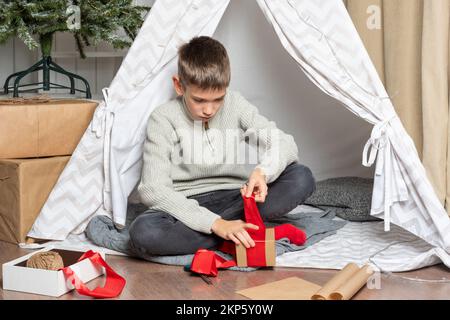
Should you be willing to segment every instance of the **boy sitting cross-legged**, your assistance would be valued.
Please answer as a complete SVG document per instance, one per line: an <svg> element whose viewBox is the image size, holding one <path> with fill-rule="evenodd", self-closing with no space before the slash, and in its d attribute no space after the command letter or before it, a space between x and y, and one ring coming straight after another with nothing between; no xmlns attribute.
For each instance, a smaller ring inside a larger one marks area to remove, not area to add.
<svg viewBox="0 0 450 320"><path fill-rule="evenodd" d="M216 40L205 36L194 38L179 49L178 74L173 76L173 85L178 97L158 107L152 113L148 121L147 136L144 146L142 175L138 190L142 203L149 209L134 220L129 229L130 245L135 255L144 258L148 255L175 255L195 253L198 248L216 248L225 238L248 248L256 245L246 230L259 228L244 221L243 196L254 196L263 221L281 217L303 202L315 189L315 180L309 168L298 163L298 150L293 137L278 129L275 123L260 115L257 108L251 104L239 93L228 90L230 79L230 64L226 49ZM235 157L237 143L256 145L265 149L255 166L250 169ZM306 240L303 231L288 226L277 230L275 235L277 239L287 235L293 241L301 245Z"/></svg>

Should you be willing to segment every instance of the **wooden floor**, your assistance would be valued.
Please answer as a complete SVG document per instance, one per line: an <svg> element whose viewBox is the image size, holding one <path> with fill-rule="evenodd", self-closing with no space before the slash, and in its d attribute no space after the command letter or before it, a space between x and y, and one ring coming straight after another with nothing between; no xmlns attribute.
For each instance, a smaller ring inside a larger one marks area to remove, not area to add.
<svg viewBox="0 0 450 320"><path fill-rule="evenodd" d="M120 274L125 277L127 284L119 299L126 299L222 299L231 300L247 298L234 293L238 290L294 276L320 284L326 283L337 271L331 270L304 269L290 268L278 268L262 270L251 272L220 271L218 278L212 278L212 285L207 284L199 278L183 271L182 267L161 265L131 258L108 255L107 262ZM381 276L381 289L369 289L365 286L353 299L450 299L450 282L436 283L408 280L401 277L435 280L450 279L450 270L441 264L412 272ZM17 258L29 252L13 244L0 242L0 264ZM53 299L49 297L10 291L4 291L0 288L0 299ZM88 299L71 292L58 299ZM103 276L90 282L88 286L92 288L98 285L103 285Z"/></svg>

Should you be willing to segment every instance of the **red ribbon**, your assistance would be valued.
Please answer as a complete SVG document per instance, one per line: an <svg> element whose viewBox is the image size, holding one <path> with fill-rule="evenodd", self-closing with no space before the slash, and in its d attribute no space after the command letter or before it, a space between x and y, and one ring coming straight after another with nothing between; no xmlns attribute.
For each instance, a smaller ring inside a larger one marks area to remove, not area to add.
<svg viewBox="0 0 450 320"><path fill-rule="evenodd" d="M259 230L248 229L247 231L253 240L257 241L255 247L247 249L247 266L266 266L265 247L265 243L263 242L265 239L266 229L256 204L254 193L249 197L243 196L245 217L246 222L259 226ZM236 260L226 260L216 254L215 252L204 249L199 249L195 254L191 264L191 271L201 274L215 277L218 273L218 269L232 267L237 265ZM223 241L218 249L223 252L235 255L235 244L231 241Z"/></svg>
<svg viewBox="0 0 450 320"><path fill-rule="evenodd" d="M244 205L245 219L247 223L251 223L258 226L260 228L257 230L251 229L247 229L247 231L251 237L255 242L255 246L250 248L246 249L247 259L247 265L255 267L262 266L266 266L265 244L264 242L266 235L266 228L260 215L255 199L254 193L249 197L243 196Z"/></svg>
<svg viewBox="0 0 450 320"><path fill-rule="evenodd" d="M126 283L125 279L114 271L104 260L99 253L89 250L81 256L78 260L78 262L86 259L90 259L93 264L104 267L106 271L106 281L104 287L98 287L91 291L78 277L69 266L61 269L67 278L71 279L71 282L74 286L76 290L79 294L96 298L112 298L116 297L120 295Z"/></svg>
<svg viewBox="0 0 450 320"><path fill-rule="evenodd" d="M236 262L233 260L226 260L218 255L213 251L208 250L204 249L199 249L195 254L191 264L191 271L201 274L216 277L218 273L218 269L224 268L223 269L231 267L236 266Z"/></svg>
<svg viewBox="0 0 450 320"><path fill-rule="evenodd" d="M253 240L265 240L266 229L256 204L254 193L249 197L243 196L244 206L245 219L247 223L254 224L260 228L257 230L251 229L247 229L247 231Z"/></svg>

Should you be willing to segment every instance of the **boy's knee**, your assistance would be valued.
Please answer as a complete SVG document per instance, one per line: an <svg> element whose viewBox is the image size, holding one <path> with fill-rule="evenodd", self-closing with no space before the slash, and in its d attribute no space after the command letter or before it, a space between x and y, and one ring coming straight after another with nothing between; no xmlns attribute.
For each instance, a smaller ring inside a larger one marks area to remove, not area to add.
<svg viewBox="0 0 450 320"><path fill-rule="evenodd" d="M300 192L302 197L305 201L316 189L316 182L312 172L309 167L306 166L299 163L295 163L292 170L293 180L295 185L293 187Z"/></svg>
<svg viewBox="0 0 450 320"><path fill-rule="evenodd" d="M142 215L136 218L134 222L131 225L129 230L130 240L130 245L135 254L139 256L144 255L160 255L163 249L162 245L163 245L164 234L162 226L157 223L152 218L149 213L148 215Z"/></svg>

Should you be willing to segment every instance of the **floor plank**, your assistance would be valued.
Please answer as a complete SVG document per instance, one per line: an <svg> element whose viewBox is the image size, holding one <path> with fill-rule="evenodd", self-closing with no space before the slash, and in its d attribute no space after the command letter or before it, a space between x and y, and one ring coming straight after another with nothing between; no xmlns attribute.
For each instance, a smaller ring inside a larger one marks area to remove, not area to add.
<svg viewBox="0 0 450 320"><path fill-rule="evenodd" d="M294 276L322 285L328 281L337 271L333 270L325 270L294 268L281 268L267 269L250 272L240 272L221 270L217 278L212 278L212 285L208 285L200 278L183 271L182 267L161 265L131 258L108 255L107 262L128 281L119 299L156 299L160 300L197 299L241 300L246 298L235 293L239 290ZM416 271L391 275L381 274L381 289L369 289L365 287L355 295L354 299L450 299L450 270L441 264ZM30 252L15 245L0 241L0 265ZM4 290L0 289L0 299L55 299L50 297ZM62 300L81 299L90 299L80 296L74 291L57 298ZM87 285L92 288L98 285L103 285L104 277L93 280ZM447 282L440 283L409 280L404 278L417 278L430 281L447 279Z"/></svg>

